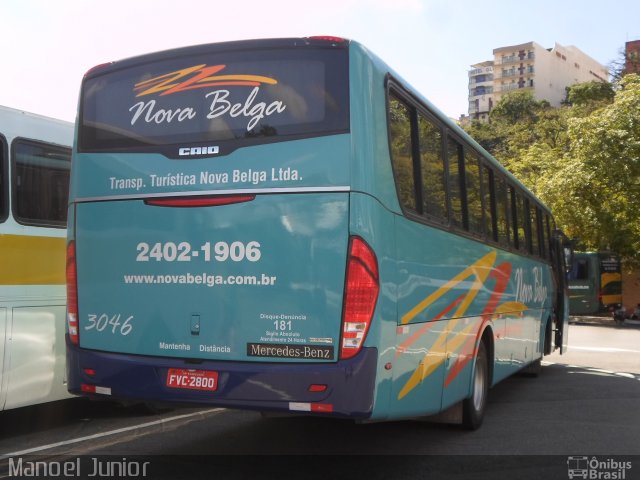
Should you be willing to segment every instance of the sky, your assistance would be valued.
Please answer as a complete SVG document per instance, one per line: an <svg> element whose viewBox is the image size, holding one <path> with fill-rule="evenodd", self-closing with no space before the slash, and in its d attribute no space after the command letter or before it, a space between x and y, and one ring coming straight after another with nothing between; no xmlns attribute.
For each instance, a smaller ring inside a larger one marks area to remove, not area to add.
<svg viewBox="0 0 640 480"><path fill-rule="evenodd" d="M145 53L190 45L243 39L324 35L339 36L359 41L379 56L402 77L448 116L457 118L468 109L468 72L472 64L493 59L493 49L533 41L549 49L556 44L575 46L605 66L620 58L625 42L640 39L640 1L633 0L454 0L232 0L0 0L0 44L3 48L0 76L0 105L71 121L75 120L80 83L84 73L96 65Z"/></svg>

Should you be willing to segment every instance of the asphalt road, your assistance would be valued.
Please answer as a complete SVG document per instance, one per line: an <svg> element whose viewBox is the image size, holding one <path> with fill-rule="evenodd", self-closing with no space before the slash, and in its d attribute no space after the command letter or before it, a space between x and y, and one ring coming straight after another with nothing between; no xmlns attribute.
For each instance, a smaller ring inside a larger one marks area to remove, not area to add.
<svg viewBox="0 0 640 480"><path fill-rule="evenodd" d="M517 375L492 388L485 422L478 431L468 432L456 426L410 421L358 425L351 422L302 417L264 419L258 413L217 409L177 410L153 416L137 408L126 408L108 403L92 403L80 399L0 413L0 455L6 458L45 459L50 462L70 461L83 454L82 461L102 455L118 459L148 460L155 478L191 478L324 478L342 478L341 473L352 472L355 478L567 478L568 458L595 458L611 468L611 458L629 460L634 468L624 469L624 479L640 478L640 328L591 323L571 325L568 354L546 356L542 374L536 378Z"/></svg>

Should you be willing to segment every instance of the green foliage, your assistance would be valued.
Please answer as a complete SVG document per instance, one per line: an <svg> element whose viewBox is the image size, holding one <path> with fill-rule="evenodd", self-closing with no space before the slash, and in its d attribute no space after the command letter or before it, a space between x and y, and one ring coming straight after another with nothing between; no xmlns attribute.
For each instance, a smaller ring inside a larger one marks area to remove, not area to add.
<svg viewBox="0 0 640 480"><path fill-rule="evenodd" d="M537 116L538 111L545 108L549 105L547 101L536 101L530 91L514 91L503 96L490 113L490 117L492 121L501 122L507 122L511 123L535 120Z"/></svg>
<svg viewBox="0 0 640 480"><path fill-rule="evenodd" d="M505 96L492 113L490 124L474 124L466 129L475 138L551 208L558 224L570 237L577 238L581 249L608 249L621 255L628 266L640 265L640 75L626 75L615 90L612 85L591 83L575 85L568 92L568 104L558 108L551 108L525 94L515 97L513 93Z"/></svg>
<svg viewBox="0 0 640 480"><path fill-rule="evenodd" d="M576 84L568 88L567 97L567 103L574 105L599 105L611 103L614 99L615 93L612 83L609 83L592 81L583 83Z"/></svg>

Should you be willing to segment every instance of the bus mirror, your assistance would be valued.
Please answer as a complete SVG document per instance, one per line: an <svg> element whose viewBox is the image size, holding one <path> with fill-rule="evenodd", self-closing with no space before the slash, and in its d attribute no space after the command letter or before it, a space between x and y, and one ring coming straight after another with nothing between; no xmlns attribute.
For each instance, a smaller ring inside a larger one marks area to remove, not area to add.
<svg viewBox="0 0 640 480"><path fill-rule="evenodd" d="M564 263L564 267L567 274L571 271L573 262L573 258L574 246L576 241L568 238L561 230L554 230L553 234L558 246L562 249Z"/></svg>

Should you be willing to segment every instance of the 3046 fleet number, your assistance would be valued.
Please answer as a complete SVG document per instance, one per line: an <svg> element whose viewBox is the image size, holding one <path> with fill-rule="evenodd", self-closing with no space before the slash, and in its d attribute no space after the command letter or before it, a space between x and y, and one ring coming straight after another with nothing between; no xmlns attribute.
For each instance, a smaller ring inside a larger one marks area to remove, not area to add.
<svg viewBox="0 0 640 480"><path fill-rule="evenodd" d="M245 261L256 262L260 260L261 256L260 243L256 241L251 241L247 243L236 241L229 243L221 241L215 243L207 242L194 249L189 242L159 242L152 244L144 242L138 243L136 261L141 262L148 262L152 260L158 261L175 262L189 262L195 258L201 258L206 262L213 261L224 262L230 260L236 262Z"/></svg>

